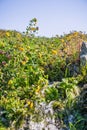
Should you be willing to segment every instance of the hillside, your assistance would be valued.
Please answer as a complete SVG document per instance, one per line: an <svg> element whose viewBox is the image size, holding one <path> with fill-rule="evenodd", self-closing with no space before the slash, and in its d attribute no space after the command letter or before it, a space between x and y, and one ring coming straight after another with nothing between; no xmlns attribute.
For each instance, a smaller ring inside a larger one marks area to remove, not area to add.
<svg viewBox="0 0 87 130"><path fill-rule="evenodd" d="M6 30L0 30L0 130L21 130L20 127L23 130L32 130L27 122L27 119L30 123L31 121L32 127L34 122L38 122L48 119L47 116L52 119L53 119L59 123L59 126L55 126L58 124L51 126L56 129L69 130L86 130L87 128L87 84L87 65L83 66L80 65L80 54L82 42L87 42L87 34L80 32L74 31L69 33L62 36L57 36L49 38L45 37L37 37L33 36L31 37L25 34L16 31ZM49 104L51 104L50 108L52 111L51 116L48 111L47 114L45 113L47 108L49 111ZM51 130L49 126L46 127ZM35 119L33 123L33 117ZM47 123L49 124L48 120L45 124ZM41 129L45 130L45 128Z"/></svg>

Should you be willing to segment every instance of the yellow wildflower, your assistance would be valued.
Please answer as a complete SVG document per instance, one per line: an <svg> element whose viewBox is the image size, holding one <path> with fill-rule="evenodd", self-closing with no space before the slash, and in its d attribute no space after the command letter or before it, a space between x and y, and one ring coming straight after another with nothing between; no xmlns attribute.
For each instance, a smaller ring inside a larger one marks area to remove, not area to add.
<svg viewBox="0 0 87 130"><path fill-rule="evenodd" d="M19 33L17 33L17 37L20 38L21 38L21 34Z"/></svg>
<svg viewBox="0 0 87 130"><path fill-rule="evenodd" d="M64 42L64 39L61 39L62 42Z"/></svg>
<svg viewBox="0 0 87 130"><path fill-rule="evenodd" d="M27 49L30 49L30 46L27 46Z"/></svg>
<svg viewBox="0 0 87 130"><path fill-rule="evenodd" d="M27 103L31 109L33 106L33 102L29 101Z"/></svg>
<svg viewBox="0 0 87 130"><path fill-rule="evenodd" d="M24 51L24 48L23 47L19 47L19 49L20 51Z"/></svg>
<svg viewBox="0 0 87 130"><path fill-rule="evenodd" d="M40 91L40 86L38 86L37 90L36 88L36 93L39 93Z"/></svg>
<svg viewBox="0 0 87 130"><path fill-rule="evenodd" d="M21 62L23 66L24 65L27 63L24 61Z"/></svg>
<svg viewBox="0 0 87 130"><path fill-rule="evenodd" d="M70 37L69 35L67 38L68 41L72 39L71 35Z"/></svg>
<svg viewBox="0 0 87 130"><path fill-rule="evenodd" d="M52 50L52 53L55 55L57 55L57 51L56 50Z"/></svg>
<svg viewBox="0 0 87 130"><path fill-rule="evenodd" d="M33 108L33 102L31 102L30 107L31 108Z"/></svg>
<svg viewBox="0 0 87 130"><path fill-rule="evenodd" d="M31 102L29 101L27 103L30 107Z"/></svg>
<svg viewBox="0 0 87 130"><path fill-rule="evenodd" d="M9 31L8 33L7 31L6 34L9 38L10 34Z"/></svg>
<svg viewBox="0 0 87 130"><path fill-rule="evenodd" d="M33 27L31 27L30 30L34 31L37 30Z"/></svg>
<svg viewBox="0 0 87 130"><path fill-rule="evenodd" d="M10 85L14 82L11 80L10 80L8 81L8 85Z"/></svg>
<svg viewBox="0 0 87 130"><path fill-rule="evenodd" d="M5 43L1 42L0 43L0 47L4 47L5 45Z"/></svg>
<svg viewBox="0 0 87 130"><path fill-rule="evenodd" d="M78 36L78 32L74 32L73 34L74 36Z"/></svg>

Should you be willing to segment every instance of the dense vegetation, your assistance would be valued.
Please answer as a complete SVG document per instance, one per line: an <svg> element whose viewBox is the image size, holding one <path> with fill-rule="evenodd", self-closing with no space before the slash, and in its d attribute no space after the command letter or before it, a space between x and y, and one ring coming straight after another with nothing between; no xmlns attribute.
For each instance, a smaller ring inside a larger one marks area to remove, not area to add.
<svg viewBox="0 0 87 130"><path fill-rule="evenodd" d="M87 41L87 34L84 34L81 32L74 31L69 34L65 34L62 36L56 36L51 38L30 36L26 34L22 34L16 31L4 30L0 30L0 111L3 113L0 113L1 117L0 118L0 130L4 130L11 129L12 125L16 127L21 125L20 119L22 121L27 113L29 115L33 113L35 106L35 102L39 102L44 101L48 103L55 100L53 107L57 111L56 114L61 120L63 125L67 122L67 117L71 112L75 118L73 123L66 124L69 125L70 130L86 130L87 126L86 113L87 107L84 106L86 97L82 97L83 85L87 83L87 78L86 80L87 72L87 66L81 67L80 64L79 57L80 49L82 41ZM78 65L77 66L79 70L75 74L74 69L74 65ZM51 88L48 85L52 83L57 80L57 84L54 83ZM85 89L85 93L87 93L86 91ZM44 94L43 92L44 89Z"/></svg>

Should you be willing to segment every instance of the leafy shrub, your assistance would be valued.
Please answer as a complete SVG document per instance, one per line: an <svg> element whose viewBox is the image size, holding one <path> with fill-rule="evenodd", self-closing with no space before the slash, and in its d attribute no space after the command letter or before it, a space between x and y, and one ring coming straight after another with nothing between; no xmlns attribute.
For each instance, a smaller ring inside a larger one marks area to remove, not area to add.
<svg viewBox="0 0 87 130"><path fill-rule="evenodd" d="M26 40L23 39L23 43L19 43L19 41L16 41L16 39L12 41L10 41L9 42L8 37L13 38L9 31L8 33L10 35L6 37L8 38L3 42L3 40L1 41L0 48L0 91L0 107L2 107L6 112L5 111L5 116L9 121L10 122L14 122L15 120L16 124L20 118L24 116L30 111L34 109L34 102L37 97L37 92L40 93L41 90L45 85L47 81L46 80L46 76L44 75L44 71L39 67L37 58L30 47L29 43L26 43ZM36 90L38 90L39 87L39 91Z"/></svg>
<svg viewBox="0 0 87 130"><path fill-rule="evenodd" d="M47 102L54 101L54 100L58 100L59 96L58 94L58 90L54 87L50 87L46 89L45 94L45 98Z"/></svg>
<svg viewBox="0 0 87 130"><path fill-rule="evenodd" d="M34 33L38 31L38 27L36 25L38 20L34 18L34 19L29 22L31 22L27 28L26 33L26 34L22 35L22 34L16 31L12 31L8 30L8 31L1 30L0 33L0 108L2 108L4 112L4 116L7 121L8 119L8 124L17 126L21 123L21 119L24 119L25 116L34 112L35 104L36 101L41 100L41 98L44 98L47 102L54 101L54 108L58 107L62 110L60 112L60 116L63 120L64 116L67 116L72 110L74 114L74 109L77 105L77 100L79 93L79 89L77 86L77 81L79 82L86 83L87 68L83 67L79 76L78 74L77 77L73 77L70 75L68 75L68 69L66 69L69 63L70 64L71 64L77 60L79 55L78 44L78 42L84 40L87 36L86 36L79 32L74 32L63 36L50 38L42 37L35 37ZM46 88L49 81L61 81L58 85L54 85L51 87ZM2 121L2 117L0 118L1 124L0 129L5 129L2 124L6 125ZM45 91L45 95L41 93L43 89L47 89ZM69 58L67 59L70 59L67 64L66 60L68 56ZM82 121L82 125L84 126L84 121ZM76 118L81 114L77 114ZM77 123L79 119L76 119ZM70 127L74 128L72 125ZM77 113L81 113L79 112L77 111ZM78 124L76 128L79 126ZM71 76L71 78L68 77Z"/></svg>

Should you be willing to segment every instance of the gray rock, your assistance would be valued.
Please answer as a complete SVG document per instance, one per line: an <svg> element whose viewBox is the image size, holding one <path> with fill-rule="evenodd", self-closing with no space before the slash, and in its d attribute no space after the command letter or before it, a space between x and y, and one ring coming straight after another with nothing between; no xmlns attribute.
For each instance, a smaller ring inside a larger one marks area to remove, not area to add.
<svg viewBox="0 0 87 130"><path fill-rule="evenodd" d="M37 114L35 118L35 115L31 115L29 119L28 116L25 120L24 124L23 124L22 128L18 129L19 130L60 130L61 129L62 130L60 123L60 120L56 119L54 115L55 115L55 113L52 106L53 106L53 101L51 102L48 104L47 104L44 102L43 102L39 104L37 102L35 111L39 111L38 112ZM41 118L41 120L38 119Z"/></svg>
<svg viewBox="0 0 87 130"><path fill-rule="evenodd" d="M83 42L82 45L80 55L87 55L87 42Z"/></svg>
<svg viewBox="0 0 87 130"><path fill-rule="evenodd" d="M80 62L82 66L86 65L87 61L87 43L85 42L83 42L82 45L80 53Z"/></svg>
<svg viewBox="0 0 87 130"><path fill-rule="evenodd" d="M80 62L82 66L86 65L87 61L87 55L81 55L80 58Z"/></svg>
<svg viewBox="0 0 87 130"><path fill-rule="evenodd" d="M47 127L47 128L44 129L46 130L58 130L58 129L55 125L51 124L50 123Z"/></svg>
<svg viewBox="0 0 87 130"><path fill-rule="evenodd" d="M73 115L69 115L68 120L69 123L73 123L74 119L74 116Z"/></svg>

